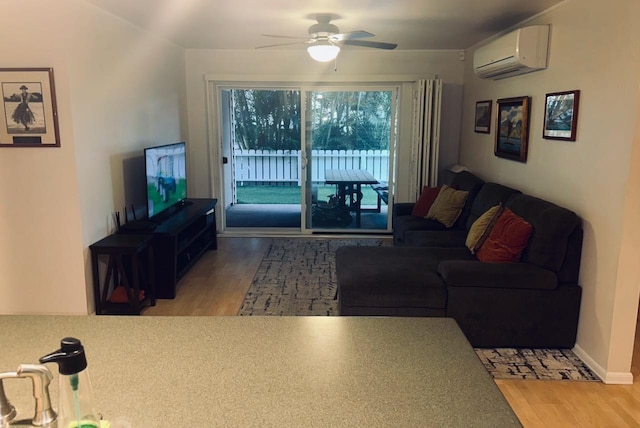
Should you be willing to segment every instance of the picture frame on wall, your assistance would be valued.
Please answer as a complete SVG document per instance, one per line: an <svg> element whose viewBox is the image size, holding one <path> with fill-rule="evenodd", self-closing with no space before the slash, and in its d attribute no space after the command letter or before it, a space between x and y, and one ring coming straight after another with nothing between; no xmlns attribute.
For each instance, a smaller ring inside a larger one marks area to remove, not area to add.
<svg viewBox="0 0 640 428"><path fill-rule="evenodd" d="M60 147L60 142L53 72L53 68L0 68L0 93L2 97L0 124L0 147Z"/></svg>
<svg viewBox="0 0 640 428"><path fill-rule="evenodd" d="M546 94L543 133L543 139L576 141L578 113L580 94L579 90L550 93Z"/></svg>
<svg viewBox="0 0 640 428"><path fill-rule="evenodd" d="M474 131L478 133L490 134L491 124L492 100L485 100L476 102L475 112L475 116Z"/></svg>
<svg viewBox="0 0 640 428"><path fill-rule="evenodd" d="M497 100L496 129L496 136L494 150L495 156L522 162L526 162L527 158L528 145L529 122L531 98L527 96L507 98Z"/></svg>

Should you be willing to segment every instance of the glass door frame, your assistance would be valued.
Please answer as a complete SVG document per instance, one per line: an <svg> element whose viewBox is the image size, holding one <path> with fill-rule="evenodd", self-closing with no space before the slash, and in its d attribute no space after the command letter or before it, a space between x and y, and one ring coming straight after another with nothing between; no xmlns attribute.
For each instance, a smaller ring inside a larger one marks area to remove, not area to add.
<svg viewBox="0 0 640 428"><path fill-rule="evenodd" d="M225 225L225 205L223 187L223 146L221 102L223 90L240 89L290 90L299 90L301 94L301 161L301 228L297 228L273 230L281 234L299 234L308 235L320 232L334 232L362 233L383 232L388 233L392 231L391 217L392 211L389 206L387 217L387 229L383 230L363 229L313 229L307 226L307 205L311 200L311 192L307 188L307 131L308 127L306 101L307 93L318 90L353 91L371 91L375 90L392 92L392 113L389 152L389 184L388 203L392 205L396 178L396 154L399 132L398 112L400 107L401 88L403 84L414 80L412 79L365 80L360 81L310 82L304 78L291 80L269 79L264 80L258 77L237 77L206 75L207 89L207 125L210 144L208 150L211 169L211 195L220 199L219 205L222 209L217 210L217 220L219 225ZM250 230L251 234L255 234L255 230ZM221 233L226 230L222 226Z"/></svg>

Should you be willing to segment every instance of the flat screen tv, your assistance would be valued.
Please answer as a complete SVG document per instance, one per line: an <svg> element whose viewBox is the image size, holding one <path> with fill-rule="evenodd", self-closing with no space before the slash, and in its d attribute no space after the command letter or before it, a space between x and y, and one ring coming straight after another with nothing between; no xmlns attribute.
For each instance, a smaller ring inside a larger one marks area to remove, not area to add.
<svg viewBox="0 0 640 428"><path fill-rule="evenodd" d="M187 196L186 161L186 142L172 144L147 148L144 150L145 158L146 182L147 210L147 217L151 219L166 211L183 203Z"/></svg>

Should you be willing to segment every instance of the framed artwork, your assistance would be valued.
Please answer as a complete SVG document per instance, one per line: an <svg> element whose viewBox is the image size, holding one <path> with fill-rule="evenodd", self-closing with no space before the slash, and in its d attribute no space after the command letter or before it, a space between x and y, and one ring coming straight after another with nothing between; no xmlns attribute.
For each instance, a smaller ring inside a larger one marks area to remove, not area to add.
<svg viewBox="0 0 640 428"><path fill-rule="evenodd" d="M59 147L60 143L53 74L53 68L0 68L0 91L2 98L0 125L0 147Z"/></svg>
<svg viewBox="0 0 640 428"><path fill-rule="evenodd" d="M528 140L530 108L530 97L524 96L497 100L496 137L494 151L495 156L523 162L527 161Z"/></svg>
<svg viewBox="0 0 640 428"><path fill-rule="evenodd" d="M477 133L485 133L489 135L490 131L492 104L492 100L488 100L484 101L480 101L476 102L475 113L475 120L474 131Z"/></svg>
<svg viewBox="0 0 640 428"><path fill-rule="evenodd" d="M576 136L580 90L574 90L572 91L559 92L546 94L543 134L543 138L548 139L575 141Z"/></svg>

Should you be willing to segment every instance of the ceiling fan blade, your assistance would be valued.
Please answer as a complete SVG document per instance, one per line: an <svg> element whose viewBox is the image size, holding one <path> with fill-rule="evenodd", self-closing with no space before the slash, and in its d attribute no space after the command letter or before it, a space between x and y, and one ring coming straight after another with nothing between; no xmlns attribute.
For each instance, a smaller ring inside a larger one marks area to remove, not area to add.
<svg viewBox="0 0 640 428"><path fill-rule="evenodd" d="M365 38L374 37L374 34L361 30L357 30L359 31L354 31L341 33L332 35L329 37L332 41L336 41L338 42L348 40L358 39Z"/></svg>
<svg viewBox="0 0 640 428"><path fill-rule="evenodd" d="M267 48L282 46L293 45L304 44L307 42L290 42L292 43L288 43L276 44L260 46L256 47L256 49L260 49Z"/></svg>
<svg viewBox="0 0 640 428"><path fill-rule="evenodd" d="M372 48L383 49L388 50L392 50L396 48L397 44L392 43L378 42L374 41L352 40L344 40L343 44L347 45L351 45Z"/></svg>
<svg viewBox="0 0 640 428"><path fill-rule="evenodd" d="M263 34L262 35L262 36L274 38L279 38L298 39L302 39L304 40L309 38L307 37L290 36L282 35Z"/></svg>

